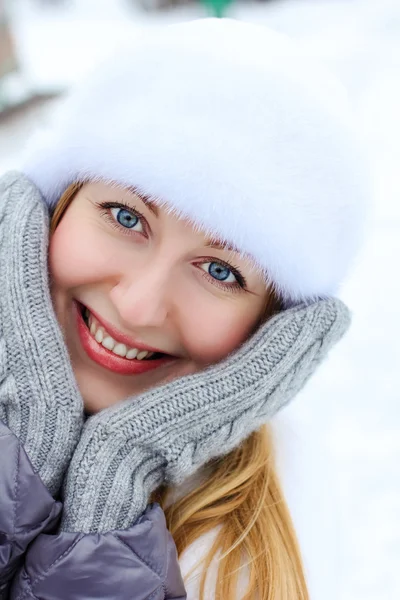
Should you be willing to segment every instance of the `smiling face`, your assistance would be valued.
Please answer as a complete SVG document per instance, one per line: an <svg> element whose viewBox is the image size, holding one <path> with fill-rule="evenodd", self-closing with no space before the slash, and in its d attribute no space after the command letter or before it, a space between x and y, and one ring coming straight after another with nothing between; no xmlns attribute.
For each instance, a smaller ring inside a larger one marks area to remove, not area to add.
<svg viewBox="0 0 400 600"><path fill-rule="evenodd" d="M161 206L157 206L128 189L100 183L87 183L77 192L51 237L49 255L52 297L57 318L63 331L77 381L88 411L95 412L125 398L182 375L195 372L223 359L246 339L258 324L271 297L267 290L264 278L248 260L235 251L215 243L185 220L179 218Z"/></svg>

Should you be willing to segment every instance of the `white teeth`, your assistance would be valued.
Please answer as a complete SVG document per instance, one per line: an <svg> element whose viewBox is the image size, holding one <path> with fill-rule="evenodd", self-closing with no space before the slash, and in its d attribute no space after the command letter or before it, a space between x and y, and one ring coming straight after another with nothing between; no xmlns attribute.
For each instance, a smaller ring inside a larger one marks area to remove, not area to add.
<svg viewBox="0 0 400 600"><path fill-rule="evenodd" d="M155 353L144 350L139 350L135 348L129 348L124 344L116 342L97 322L90 313L88 309L86 309L85 314L88 320L90 332L94 339L105 348L111 351L115 354L121 357L125 357L130 360L136 359L141 361L145 358L150 358Z"/></svg>
<svg viewBox="0 0 400 600"><path fill-rule="evenodd" d="M104 338L101 343L102 343L103 347L104 347L109 350L113 350L116 343L112 337L108 336Z"/></svg>
<svg viewBox="0 0 400 600"><path fill-rule="evenodd" d="M123 344L117 343L113 350L113 352L117 355L123 357L125 357L127 352L127 347Z"/></svg>
<svg viewBox="0 0 400 600"><path fill-rule="evenodd" d="M103 330L101 327L97 329L95 336L96 341L99 343L103 342L102 341L104 336Z"/></svg>
<svg viewBox="0 0 400 600"><path fill-rule="evenodd" d="M137 349L131 349L127 351L126 356L127 359L135 359L137 357L138 351Z"/></svg>

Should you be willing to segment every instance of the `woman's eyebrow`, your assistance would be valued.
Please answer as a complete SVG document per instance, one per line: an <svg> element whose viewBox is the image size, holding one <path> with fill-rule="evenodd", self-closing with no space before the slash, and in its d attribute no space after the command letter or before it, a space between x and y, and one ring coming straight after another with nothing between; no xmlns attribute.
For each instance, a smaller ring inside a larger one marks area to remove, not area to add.
<svg viewBox="0 0 400 600"><path fill-rule="evenodd" d="M140 199L153 214L158 217L159 214L158 209L156 205L153 201L150 200L150 198L144 195L134 188L128 188L130 192Z"/></svg>
<svg viewBox="0 0 400 600"><path fill-rule="evenodd" d="M228 251L240 253L240 250L236 247L228 243L227 243L213 239L206 241L205 246L219 250L228 250Z"/></svg>
<svg viewBox="0 0 400 600"><path fill-rule="evenodd" d="M158 209L155 203L151 201L147 198L142 196L143 195L139 195L139 197L151 212L157 217L158 217Z"/></svg>

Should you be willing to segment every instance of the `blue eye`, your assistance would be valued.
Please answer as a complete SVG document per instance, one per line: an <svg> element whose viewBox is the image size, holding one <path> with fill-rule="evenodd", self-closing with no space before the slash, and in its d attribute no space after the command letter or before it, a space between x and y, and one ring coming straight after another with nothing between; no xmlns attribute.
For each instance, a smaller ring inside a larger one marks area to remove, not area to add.
<svg viewBox="0 0 400 600"><path fill-rule="evenodd" d="M143 227L141 223L140 218L134 213L124 208L119 208L113 207L115 208L111 208L111 212L115 220L123 227L128 229L132 229L139 225L139 227L135 230L138 231L143 232Z"/></svg>
<svg viewBox="0 0 400 600"><path fill-rule="evenodd" d="M232 283L237 281L237 279L230 269L225 265L221 263L215 262L206 262L201 265L201 268L207 272L210 276L219 281L228 283Z"/></svg>
<svg viewBox="0 0 400 600"><path fill-rule="evenodd" d="M220 281L224 281L229 278L230 271L228 268L218 263L210 263L208 270L209 274L216 279Z"/></svg>

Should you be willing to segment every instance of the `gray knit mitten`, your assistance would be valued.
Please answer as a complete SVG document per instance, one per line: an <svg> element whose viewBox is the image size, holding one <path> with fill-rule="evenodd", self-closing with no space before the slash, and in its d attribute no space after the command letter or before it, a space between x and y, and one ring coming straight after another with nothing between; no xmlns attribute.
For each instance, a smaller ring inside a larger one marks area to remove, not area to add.
<svg viewBox="0 0 400 600"><path fill-rule="evenodd" d="M287 310L273 317L252 336L244 345L222 362L196 374L186 376L104 410L88 419L68 471L64 489L64 511L62 529L67 531L102 532L129 527L140 516L149 500L150 493L162 482L179 483L212 458L226 454L289 402L302 387L333 344L342 337L349 324L349 312L343 303L334 298Z"/></svg>
<svg viewBox="0 0 400 600"><path fill-rule="evenodd" d="M49 288L47 261L48 257L48 210L35 186L23 175L11 172L1 178L0 183L0 418L22 442L34 468L52 494L56 494L79 437L83 421L83 406L60 329L54 313Z"/></svg>

